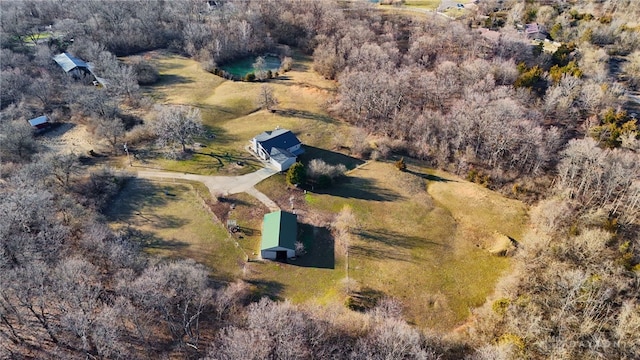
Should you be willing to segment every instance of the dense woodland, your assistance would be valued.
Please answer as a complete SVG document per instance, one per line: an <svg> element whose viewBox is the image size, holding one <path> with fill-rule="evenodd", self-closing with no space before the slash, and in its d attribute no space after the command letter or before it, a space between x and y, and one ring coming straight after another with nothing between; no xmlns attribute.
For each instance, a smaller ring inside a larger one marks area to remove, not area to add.
<svg viewBox="0 0 640 360"><path fill-rule="evenodd" d="M0 67L0 358L108 358L305 359L310 358L397 359L467 358L472 359L558 358L575 359L634 359L640 351L640 139L633 105L627 99L640 85L640 2L629 0L539 1L481 0L471 16L455 21L438 15L380 11L367 2L285 0L279 1L161 1L147 0L115 1L26 0L1 2ZM233 59L283 46L313 55L313 69L339 85L329 109L336 117L365 130L354 134L352 153L387 160L401 155L444 169L531 203L531 229L513 259L513 268L483 307L476 310L462 334L438 334L409 326L402 318L401 305L390 297L365 314L342 308L319 308L261 299L243 283L222 284L209 279L207 268L190 261L163 261L147 255L124 234L113 234L101 212L125 180L116 172L108 169L87 173L77 155L59 156L40 151L26 120L47 112L55 120L83 121L117 153L125 136L132 141L155 138L158 131L138 124L132 108L171 114L169 109L154 109L138 87L153 82L158 73L142 59L124 65L116 57L162 48L198 59L207 70ZM100 89L72 81L51 60L51 56L66 50L90 62L113 86ZM562 45L552 52L530 42L517 26L535 21L545 26ZM44 40L37 36L49 28L57 35ZM498 37L485 36L487 30L500 32ZM371 146L356 137L375 139Z"/></svg>

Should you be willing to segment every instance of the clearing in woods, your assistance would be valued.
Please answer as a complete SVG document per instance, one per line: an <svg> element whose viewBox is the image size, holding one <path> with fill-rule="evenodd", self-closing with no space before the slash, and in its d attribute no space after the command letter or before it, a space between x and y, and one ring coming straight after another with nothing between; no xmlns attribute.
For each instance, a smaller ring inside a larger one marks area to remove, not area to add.
<svg viewBox="0 0 640 360"><path fill-rule="evenodd" d="M390 296L402 300L408 320L419 325L445 331L450 330L464 322L470 314L470 309L481 305L492 291L498 279L509 266L509 259L488 253L498 232L519 240L526 221L526 208L521 202L508 199L479 185L465 181L450 174L410 165L407 173L400 172L391 163L370 162L350 172L346 182L320 193L285 190L283 176L275 176L260 183L257 188L283 206L295 195L297 204L306 203L296 211L300 213L337 213L346 205L351 206L359 224L351 244L349 261L350 277L356 281L356 298L365 301L372 297ZM281 296L302 299L306 298L305 289L298 284L306 280L289 276L289 268L285 271L264 271L262 276L268 276L285 285ZM324 286L326 295L337 295L335 277L315 282L316 294ZM344 274L345 258L340 256L336 260L336 271Z"/></svg>
<svg viewBox="0 0 640 360"><path fill-rule="evenodd" d="M132 203L129 218L113 220L125 224L135 220L134 227L151 234L150 251L176 257L191 257L212 267L214 275L223 278L239 277L254 285L255 294L300 302L345 302L345 257L335 254L335 246L328 230L331 221L344 205L351 205L360 225L351 244L349 266L355 298L360 301L383 296L397 297L403 302L407 319L419 325L445 331L453 329L467 319L471 308L481 305L509 264L509 259L488 253L497 234L503 234L519 240L526 221L526 209L524 205L449 174L411 165L408 172L400 172L388 162L371 162L350 171L346 180L325 191L305 194L302 190L286 188L284 175L276 175L255 186L286 211L293 205L299 217L301 237L309 253L288 264L251 262L242 265L242 256L256 258L259 252L262 218L267 209L254 198L244 193L227 196L215 205L214 209L223 223L228 219L236 220L243 231L237 247L220 223L214 223L196 201L177 202L180 198L196 196L183 185L176 185L170 190L177 193L175 201L151 185L139 192L164 200L158 203L142 199ZM195 61L171 54L155 54L152 59L161 71L161 83L145 89L157 102L195 106L201 109L205 126L216 135L215 139L203 139L205 146L188 161L153 160L155 164L169 170L221 175L237 175L255 170L261 165L246 152L245 147L254 135L277 126L293 129L307 147L306 161L318 156L331 163L344 162L350 169L363 162L328 150L338 139L341 146L348 147L352 128L331 118L323 108L335 88L335 83L323 79L310 70L311 59L297 56L293 70L270 82L280 103L275 113L257 110L254 99L262 83L230 82L206 72ZM162 221L145 220L136 211L173 215L177 220L169 227ZM124 194L115 204L133 201ZM245 167L234 166L237 159L245 161Z"/></svg>

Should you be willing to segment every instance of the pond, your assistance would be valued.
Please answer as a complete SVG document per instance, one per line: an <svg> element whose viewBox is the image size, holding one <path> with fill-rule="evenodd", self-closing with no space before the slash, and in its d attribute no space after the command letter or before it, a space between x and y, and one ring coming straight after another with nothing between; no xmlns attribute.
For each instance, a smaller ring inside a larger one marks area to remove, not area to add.
<svg viewBox="0 0 640 360"><path fill-rule="evenodd" d="M247 57L231 62L220 67L224 71L234 76L234 77L243 78L248 74L254 72L253 65L255 62L257 57ZM276 56L268 55L263 57L266 63L266 70L270 70L273 72L278 71L281 65L280 58Z"/></svg>

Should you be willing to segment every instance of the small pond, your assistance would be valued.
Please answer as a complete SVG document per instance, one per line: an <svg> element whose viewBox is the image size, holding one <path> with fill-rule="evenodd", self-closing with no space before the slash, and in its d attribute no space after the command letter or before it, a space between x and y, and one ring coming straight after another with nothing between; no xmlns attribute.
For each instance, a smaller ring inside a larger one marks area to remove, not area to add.
<svg viewBox="0 0 640 360"><path fill-rule="evenodd" d="M248 57L233 61L228 63L220 67L224 71L236 77L241 78L245 77L248 73L254 72L253 65L255 62L257 57ZM268 55L263 57L266 63L266 70L270 70L273 72L278 71L281 65L280 58L276 56Z"/></svg>

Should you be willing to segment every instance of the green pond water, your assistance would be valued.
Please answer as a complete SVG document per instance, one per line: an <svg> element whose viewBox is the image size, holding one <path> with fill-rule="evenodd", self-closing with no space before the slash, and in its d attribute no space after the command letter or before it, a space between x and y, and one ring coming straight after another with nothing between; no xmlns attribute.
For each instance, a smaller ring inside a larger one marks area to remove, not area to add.
<svg viewBox="0 0 640 360"><path fill-rule="evenodd" d="M223 70L237 77L245 77L249 73L254 72L253 65L255 62L257 57L248 57L235 61L234 61L220 67ZM280 67L281 63L279 57L273 56L264 56L266 64L266 70L270 70L273 72L277 71Z"/></svg>

